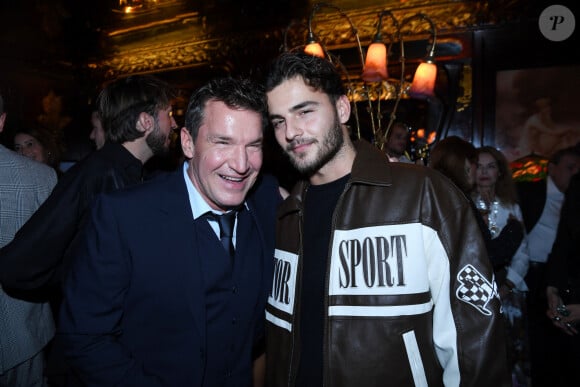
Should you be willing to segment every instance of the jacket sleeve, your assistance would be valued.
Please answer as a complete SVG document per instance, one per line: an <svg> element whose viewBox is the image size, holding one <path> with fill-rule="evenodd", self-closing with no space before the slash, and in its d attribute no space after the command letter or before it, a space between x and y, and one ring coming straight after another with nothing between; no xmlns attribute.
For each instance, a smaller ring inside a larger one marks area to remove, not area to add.
<svg viewBox="0 0 580 387"><path fill-rule="evenodd" d="M524 281L524 278L528 270L530 258L529 257L528 242L527 235L521 239L521 242L517 250L514 254L509 265L507 273L507 279L511 281L516 287L518 289L522 291L526 291L527 287ZM513 208L514 216L521 221L521 228L523 231L523 223L521 211L517 204Z"/></svg>
<svg viewBox="0 0 580 387"><path fill-rule="evenodd" d="M78 227L80 207L80 195L79 190L83 189L76 180L70 181L65 174L57 184L50 195L26 223L19 230L12 241L0 250L0 281L5 288L19 290L33 290L49 285L60 285L59 278L55 278L55 274L60 267L64 254Z"/></svg>
<svg viewBox="0 0 580 387"><path fill-rule="evenodd" d="M547 262L547 285L557 287L562 295L569 286L569 277L576 278L576 283L580 277L580 261L578 258L578 241L580 238L580 174L576 174L571 180L562 208L556 236L552 249ZM576 286L580 289L580 283Z"/></svg>
<svg viewBox="0 0 580 387"><path fill-rule="evenodd" d="M509 264L512 258L519 248L524 238L524 228L521 222L515 219L509 219L506 225L497 237L492 239L490 235L489 240L485 240L489 258L492 264L495 269L500 269Z"/></svg>
<svg viewBox="0 0 580 387"><path fill-rule="evenodd" d="M118 220L112 205L103 197L98 199L71 253L74 259L64 285L64 298L60 316L60 324L57 334L57 338L63 346L65 355L69 363L86 385L93 386L111 386L115 385L134 386L155 386L159 383L153 375L147 375L142 365L118 339L120 332L126 295L130 284L131 272L130 257L123 244L123 234L118 228Z"/></svg>
<svg viewBox="0 0 580 387"><path fill-rule="evenodd" d="M438 233L447 256L449 277L441 282L441 290L435 292L434 337L440 362L444 370L444 381L446 385L475 386L511 386L507 365L505 329L500 310L500 302L491 264L488 258L481 233L468 203L460 198L447 197L447 201L456 204L455 211L449 211L449 207L441 208L440 215L442 220Z"/></svg>

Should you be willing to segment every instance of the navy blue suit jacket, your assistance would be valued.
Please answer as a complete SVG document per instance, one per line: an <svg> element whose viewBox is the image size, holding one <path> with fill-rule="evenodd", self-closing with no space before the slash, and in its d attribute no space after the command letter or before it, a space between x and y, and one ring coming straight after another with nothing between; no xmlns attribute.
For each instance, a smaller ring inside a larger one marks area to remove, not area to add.
<svg viewBox="0 0 580 387"><path fill-rule="evenodd" d="M202 383L205 360L205 300L199 258L204 252L199 251L195 243L193 218L182 170L133 188L100 196L97 200L87 224L74 249L73 263L65 285L65 297L61 313L58 335L65 348L65 356L87 385L112 386L196 386ZM262 242L263 255L256 258L255 269L256 275L268 279L272 278L272 261L274 246L275 212L280 200L277 184L272 177L261 177L246 200L256 222ZM263 298L257 302L256 320L263 318L263 310L270 288L271 280L264 280Z"/></svg>

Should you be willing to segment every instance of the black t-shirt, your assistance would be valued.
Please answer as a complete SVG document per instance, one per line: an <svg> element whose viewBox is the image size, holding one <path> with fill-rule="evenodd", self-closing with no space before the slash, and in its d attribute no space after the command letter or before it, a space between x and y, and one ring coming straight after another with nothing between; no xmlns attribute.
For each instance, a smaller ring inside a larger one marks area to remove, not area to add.
<svg viewBox="0 0 580 387"><path fill-rule="evenodd" d="M303 387L310 386L317 387L322 386L322 356L325 288L325 280L329 249L332 218L337 202L351 174L327 184L309 186L305 198L303 247L301 301L301 315L299 328L301 345L300 362L296 385Z"/></svg>

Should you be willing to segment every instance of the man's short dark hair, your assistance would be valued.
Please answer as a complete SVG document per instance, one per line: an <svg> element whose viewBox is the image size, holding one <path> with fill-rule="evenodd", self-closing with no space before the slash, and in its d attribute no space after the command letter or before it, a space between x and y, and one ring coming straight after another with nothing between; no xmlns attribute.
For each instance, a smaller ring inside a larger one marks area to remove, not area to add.
<svg viewBox="0 0 580 387"><path fill-rule="evenodd" d="M261 114L262 130L264 130L268 124L266 97L264 91L263 86L249 79L228 77L214 79L209 82L195 91L190 98L185 116L185 126L195 142L204 117L205 108L208 101L220 101L230 108L241 110L248 110Z"/></svg>
<svg viewBox="0 0 580 387"><path fill-rule="evenodd" d="M438 141L435 145L430 155L429 166L442 173L452 180L453 183L461 189L464 193L468 194L472 187L467 178L465 167L465 159L472 163L477 163L478 156L476 148L469 142L458 136L449 136Z"/></svg>
<svg viewBox="0 0 580 387"><path fill-rule="evenodd" d="M157 112L170 106L177 92L167 83L151 75L135 75L118 79L108 85L102 90L97 99L97 105L102 124L107 136L108 142L121 143L134 140L145 135L136 128L140 113L145 112L155 117Z"/></svg>
<svg viewBox="0 0 580 387"><path fill-rule="evenodd" d="M577 145L564 148L557 151L550 157L549 162L555 165L559 164L562 158L568 155L576 157L580 157L580 147L577 143Z"/></svg>
<svg viewBox="0 0 580 387"><path fill-rule="evenodd" d="M410 129L409 125L402 121L395 121L392 125L389 131L387 136L387 140L389 140L394 132L394 128L399 127L403 128L407 133L408 137L410 134Z"/></svg>
<svg viewBox="0 0 580 387"><path fill-rule="evenodd" d="M265 81L266 89L267 93L285 81L297 77L301 77L307 85L328 95L334 103L341 95L346 95L345 87L340 75L335 66L329 60L310 55L300 52L285 52L280 55L272 62Z"/></svg>

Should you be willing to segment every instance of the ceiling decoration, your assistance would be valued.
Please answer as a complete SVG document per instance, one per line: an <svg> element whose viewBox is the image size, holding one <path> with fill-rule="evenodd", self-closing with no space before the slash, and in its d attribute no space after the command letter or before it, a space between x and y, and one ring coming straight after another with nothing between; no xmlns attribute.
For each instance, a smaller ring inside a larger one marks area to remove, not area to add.
<svg viewBox="0 0 580 387"><path fill-rule="evenodd" d="M242 31L218 21L216 17L219 13L215 7L213 17L203 12L193 12L181 7L179 13L154 21L147 19L141 24L133 22L130 28L118 28L105 31L104 41L110 49L104 56L89 62L89 68L108 79L134 73L171 71L177 69L208 67L225 72L241 71L240 64L261 66L263 60L280 51L285 39L289 45L303 45L310 3L287 8L293 10L297 17L291 18L280 5L262 15L266 17L273 13L277 14L278 23L256 28L249 26ZM509 0L499 3L495 1L399 1L359 2L358 8L347 9L356 5L348 1L336 1L332 3L343 4L357 29L362 42L371 42L376 27L377 15L386 6L392 5L391 11L397 18L403 19L419 11L430 14L444 43L444 35L462 32L478 27L492 25L516 16L522 0ZM321 12L316 19L317 36L329 49L354 48L349 24L334 12ZM414 36L418 40L426 24L418 22L408 25L403 32ZM286 16L287 22L281 26L283 19L280 14ZM285 31L291 23L294 27ZM294 28L302 24L304 28ZM175 5L176 1L167 1Z"/></svg>
<svg viewBox="0 0 580 387"><path fill-rule="evenodd" d="M281 51L286 27L292 23L305 25L311 5L316 1L304 0L113 0L108 1L48 0L24 1L8 0L0 2L0 12L3 16L3 22L0 26L0 65L4 74L28 72L48 74L67 79L76 74L95 79L106 80L135 73L160 72L187 69L203 72L227 73L245 71L263 64L265 58L269 58ZM378 12L389 8L399 19L418 12L428 13L433 19L444 42L445 36L475 28L491 26L525 16L534 5L525 0L336 0L330 2L348 12L358 29L361 40L365 45L371 41ZM353 48L355 42L349 41L348 24L334 12L321 12L317 17L317 30L320 38L330 49ZM306 30L294 29L286 37L292 45L303 41ZM407 28L420 39L420 29L425 26L418 23ZM133 7L133 12L125 12L127 6Z"/></svg>

